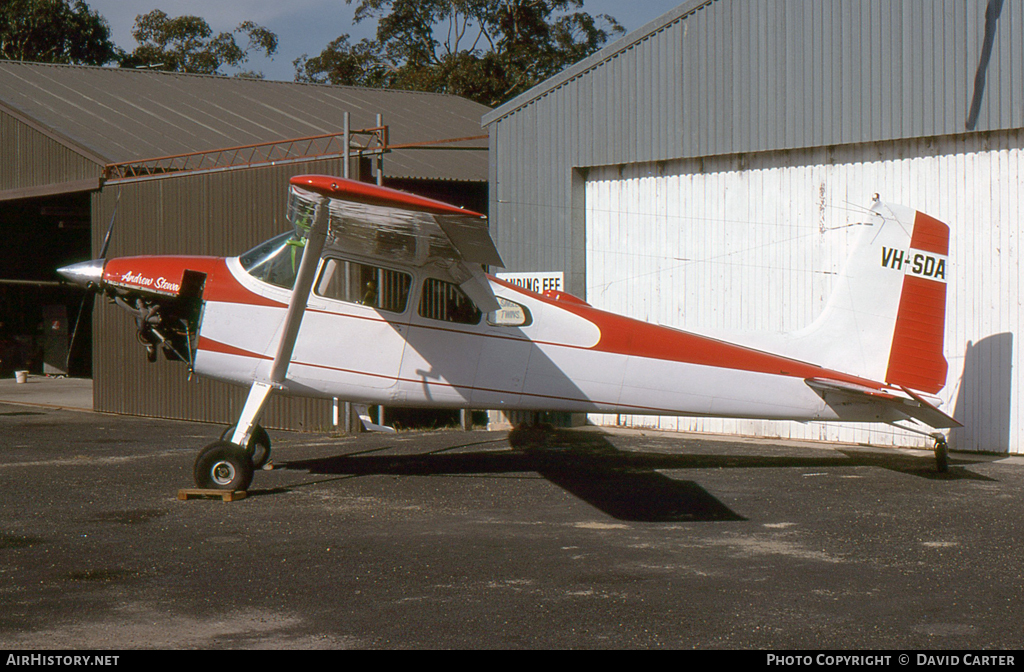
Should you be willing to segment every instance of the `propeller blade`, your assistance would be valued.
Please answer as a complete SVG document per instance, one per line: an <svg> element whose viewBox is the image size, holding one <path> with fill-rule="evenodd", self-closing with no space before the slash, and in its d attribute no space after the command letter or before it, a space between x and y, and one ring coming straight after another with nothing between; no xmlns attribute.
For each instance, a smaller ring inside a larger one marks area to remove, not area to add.
<svg viewBox="0 0 1024 672"><path fill-rule="evenodd" d="M66 267L58 270L60 274L72 282L86 289L84 293L69 341L67 358L65 369L69 373L77 335L82 318L86 311L86 303L92 299L95 292L102 282L102 274L110 244L121 195L121 191L119 187L111 218L104 236L98 259Z"/></svg>
<svg viewBox="0 0 1024 672"><path fill-rule="evenodd" d="M84 312L86 308L86 302L93 298L91 291L85 291L83 296L71 335L68 345L67 358L65 365L65 370L70 376L71 370L71 360L73 355L77 332Z"/></svg>
<svg viewBox="0 0 1024 672"><path fill-rule="evenodd" d="M105 260L109 246L117 212L121 195L121 191L119 187L113 212L100 250L99 258Z"/></svg>

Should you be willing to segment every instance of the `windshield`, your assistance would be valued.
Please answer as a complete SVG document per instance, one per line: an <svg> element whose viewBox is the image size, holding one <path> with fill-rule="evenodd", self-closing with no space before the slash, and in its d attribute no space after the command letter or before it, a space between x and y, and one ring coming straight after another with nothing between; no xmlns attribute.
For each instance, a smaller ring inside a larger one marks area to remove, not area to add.
<svg viewBox="0 0 1024 672"><path fill-rule="evenodd" d="M287 289L293 289L305 245L305 239L297 238L293 231L276 236L238 257L244 269L256 279Z"/></svg>

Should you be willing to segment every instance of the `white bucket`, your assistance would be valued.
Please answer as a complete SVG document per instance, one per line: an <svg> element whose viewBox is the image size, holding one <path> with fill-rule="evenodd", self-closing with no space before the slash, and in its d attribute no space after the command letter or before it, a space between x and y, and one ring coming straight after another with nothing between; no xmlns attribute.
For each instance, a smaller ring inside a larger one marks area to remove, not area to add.
<svg viewBox="0 0 1024 672"><path fill-rule="evenodd" d="M26 382L28 375L28 371L24 370L15 371L16 382L20 384Z"/></svg>

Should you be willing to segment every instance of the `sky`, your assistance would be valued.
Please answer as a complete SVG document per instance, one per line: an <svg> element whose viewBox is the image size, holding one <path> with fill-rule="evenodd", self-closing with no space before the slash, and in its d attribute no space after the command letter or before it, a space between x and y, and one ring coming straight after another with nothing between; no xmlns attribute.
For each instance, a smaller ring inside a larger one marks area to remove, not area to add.
<svg viewBox="0 0 1024 672"><path fill-rule="evenodd" d="M259 55L251 57L242 69L261 71L269 79L292 81L294 77L293 61L305 54L313 57L341 34L349 34L353 42L373 36L375 26L366 22L353 26L352 19L356 7L341 0L246 0L215 1L208 0L86 0L88 5L103 16L111 26L113 41L124 50L131 51L138 45L130 34L136 16L160 9L170 16L193 15L205 18L215 33L234 30L242 21L250 20L276 33L279 39L278 53L271 59ZM681 4L683 0L635 0L626 4L620 0L585 0L584 10L592 14L611 14L629 33Z"/></svg>

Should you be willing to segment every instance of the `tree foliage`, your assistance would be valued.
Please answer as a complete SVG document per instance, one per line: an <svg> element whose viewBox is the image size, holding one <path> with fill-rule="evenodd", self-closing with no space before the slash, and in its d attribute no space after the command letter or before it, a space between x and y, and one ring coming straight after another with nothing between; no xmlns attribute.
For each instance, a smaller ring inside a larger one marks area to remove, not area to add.
<svg viewBox="0 0 1024 672"><path fill-rule="evenodd" d="M4 0L0 5L0 59L68 64L103 65L117 60L121 53L112 41L108 23L82 0Z"/></svg>
<svg viewBox="0 0 1024 672"><path fill-rule="evenodd" d="M274 33L250 21L243 22L232 32L222 32L216 35L203 18L189 15L172 18L159 9L137 16L132 33L139 46L121 60L122 67L148 67L161 70L202 74L223 74L220 69L225 66L241 67L253 52L261 52L271 57L276 51L278 40ZM260 72L239 72L239 76L261 77ZM239 46L235 36L247 38L246 47Z"/></svg>
<svg viewBox="0 0 1024 672"><path fill-rule="evenodd" d="M593 16L580 10L584 0L358 0L354 21L378 19L377 39L351 44L348 35L340 36L315 57L305 56L295 61L297 81L354 85L452 93L495 107L600 49L614 35L624 32L616 20L608 15Z"/></svg>

